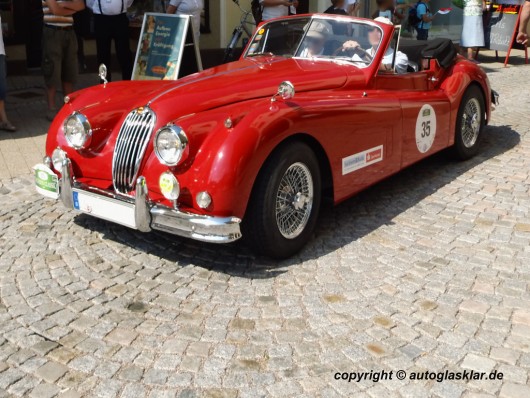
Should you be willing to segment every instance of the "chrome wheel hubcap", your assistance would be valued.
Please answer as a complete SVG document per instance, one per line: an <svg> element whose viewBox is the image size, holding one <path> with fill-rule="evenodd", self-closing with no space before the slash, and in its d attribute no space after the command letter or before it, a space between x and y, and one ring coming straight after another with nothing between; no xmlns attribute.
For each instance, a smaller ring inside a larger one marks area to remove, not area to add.
<svg viewBox="0 0 530 398"><path fill-rule="evenodd" d="M471 98L466 105L462 116L461 131L462 140L465 147L469 148L473 146L476 142L478 138L480 131L482 114L481 116L481 109L479 101L475 98Z"/></svg>
<svg viewBox="0 0 530 398"><path fill-rule="evenodd" d="M285 172L280 182L276 197L276 217L277 225L282 236L288 239L294 239L302 233L306 226L310 216L313 202L313 185L312 176L307 166L302 163L294 163Z"/></svg>

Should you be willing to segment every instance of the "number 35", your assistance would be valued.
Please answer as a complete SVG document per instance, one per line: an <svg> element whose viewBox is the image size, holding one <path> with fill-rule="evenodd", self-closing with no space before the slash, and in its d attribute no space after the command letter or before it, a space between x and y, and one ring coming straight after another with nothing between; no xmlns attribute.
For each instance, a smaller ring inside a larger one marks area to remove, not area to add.
<svg viewBox="0 0 530 398"><path fill-rule="evenodd" d="M430 127L430 121L431 120L422 122L422 126L423 132L422 130L421 136L422 138L427 137L431 136L430 135L431 128Z"/></svg>

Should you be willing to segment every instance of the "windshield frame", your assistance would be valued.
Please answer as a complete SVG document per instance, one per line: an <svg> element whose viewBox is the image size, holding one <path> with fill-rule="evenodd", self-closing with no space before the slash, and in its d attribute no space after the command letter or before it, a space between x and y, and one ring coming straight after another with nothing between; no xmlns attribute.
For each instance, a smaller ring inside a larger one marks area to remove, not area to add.
<svg viewBox="0 0 530 398"><path fill-rule="evenodd" d="M268 34L268 30L261 33L262 29L266 29L269 24L277 23L281 21L303 19L307 21L304 27L303 33L296 46L296 48L291 57L295 59L306 60L319 60L328 62L345 63L362 68L366 68L372 66L379 53L382 51L382 47L386 37L385 30L377 23L369 19L341 15L319 14L303 14L301 15L291 16L272 19L260 25L248 43L240 59L249 59L259 55L270 56L271 52L266 51L262 53L250 53L252 45L257 41L256 38L264 33ZM346 59L343 57L325 56L303 57L299 56L300 48L305 41L310 27L316 21L327 21L353 23L364 26L378 28L381 34L381 38L376 51L370 63L362 65L355 61ZM273 56L281 57L286 55L273 54Z"/></svg>

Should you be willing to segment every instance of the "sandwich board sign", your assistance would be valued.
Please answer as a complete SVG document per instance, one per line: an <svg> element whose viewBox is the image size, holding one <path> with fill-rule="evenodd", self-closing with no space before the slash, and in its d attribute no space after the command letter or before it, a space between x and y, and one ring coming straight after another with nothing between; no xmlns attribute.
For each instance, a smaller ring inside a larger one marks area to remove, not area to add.
<svg viewBox="0 0 530 398"><path fill-rule="evenodd" d="M496 52L496 56L498 59L498 51L502 51L507 53L504 63L505 67L508 63L510 54L513 48L525 50L525 62L528 63L528 54L527 47L516 42L516 38L521 16L521 6L516 4L494 4L485 15L485 47ZM516 2L516 0L508 0L511 2Z"/></svg>
<svg viewBox="0 0 530 398"><path fill-rule="evenodd" d="M144 17L133 69L132 80L175 80L179 78L202 70L202 64L198 47L193 32L190 16L186 15L163 14L159 13L145 13Z"/></svg>

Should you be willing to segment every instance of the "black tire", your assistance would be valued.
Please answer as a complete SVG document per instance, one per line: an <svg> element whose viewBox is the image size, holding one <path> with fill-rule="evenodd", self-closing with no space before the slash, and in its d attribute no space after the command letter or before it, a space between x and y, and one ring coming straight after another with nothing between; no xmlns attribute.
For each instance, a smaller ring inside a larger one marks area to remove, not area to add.
<svg viewBox="0 0 530 398"><path fill-rule="evenodd" d="M309 146L301 142L288 142L276 149L267 160L258 175L242 225L243 239L246 243L255 253L278 259L287 258L300 251L310 238L314 230L318 216L321 200L321 178L319 164L316 156ZM310 196L310 190L308 186L312 186L312 201L308 203ZM280 193L280 183L283 189ZM291 190L294 184L295 190Z"/></svg>
<svg viewBox="0 0 530 398"><path fill-rule="evenodd" d="M468 88L464 94L458 112L455 130L455 140L453 148L454 155L459 159L466 160L476 155L483 135L483 131L485 124L485 105L484 98L481 89L474 85Z"/></svg>

